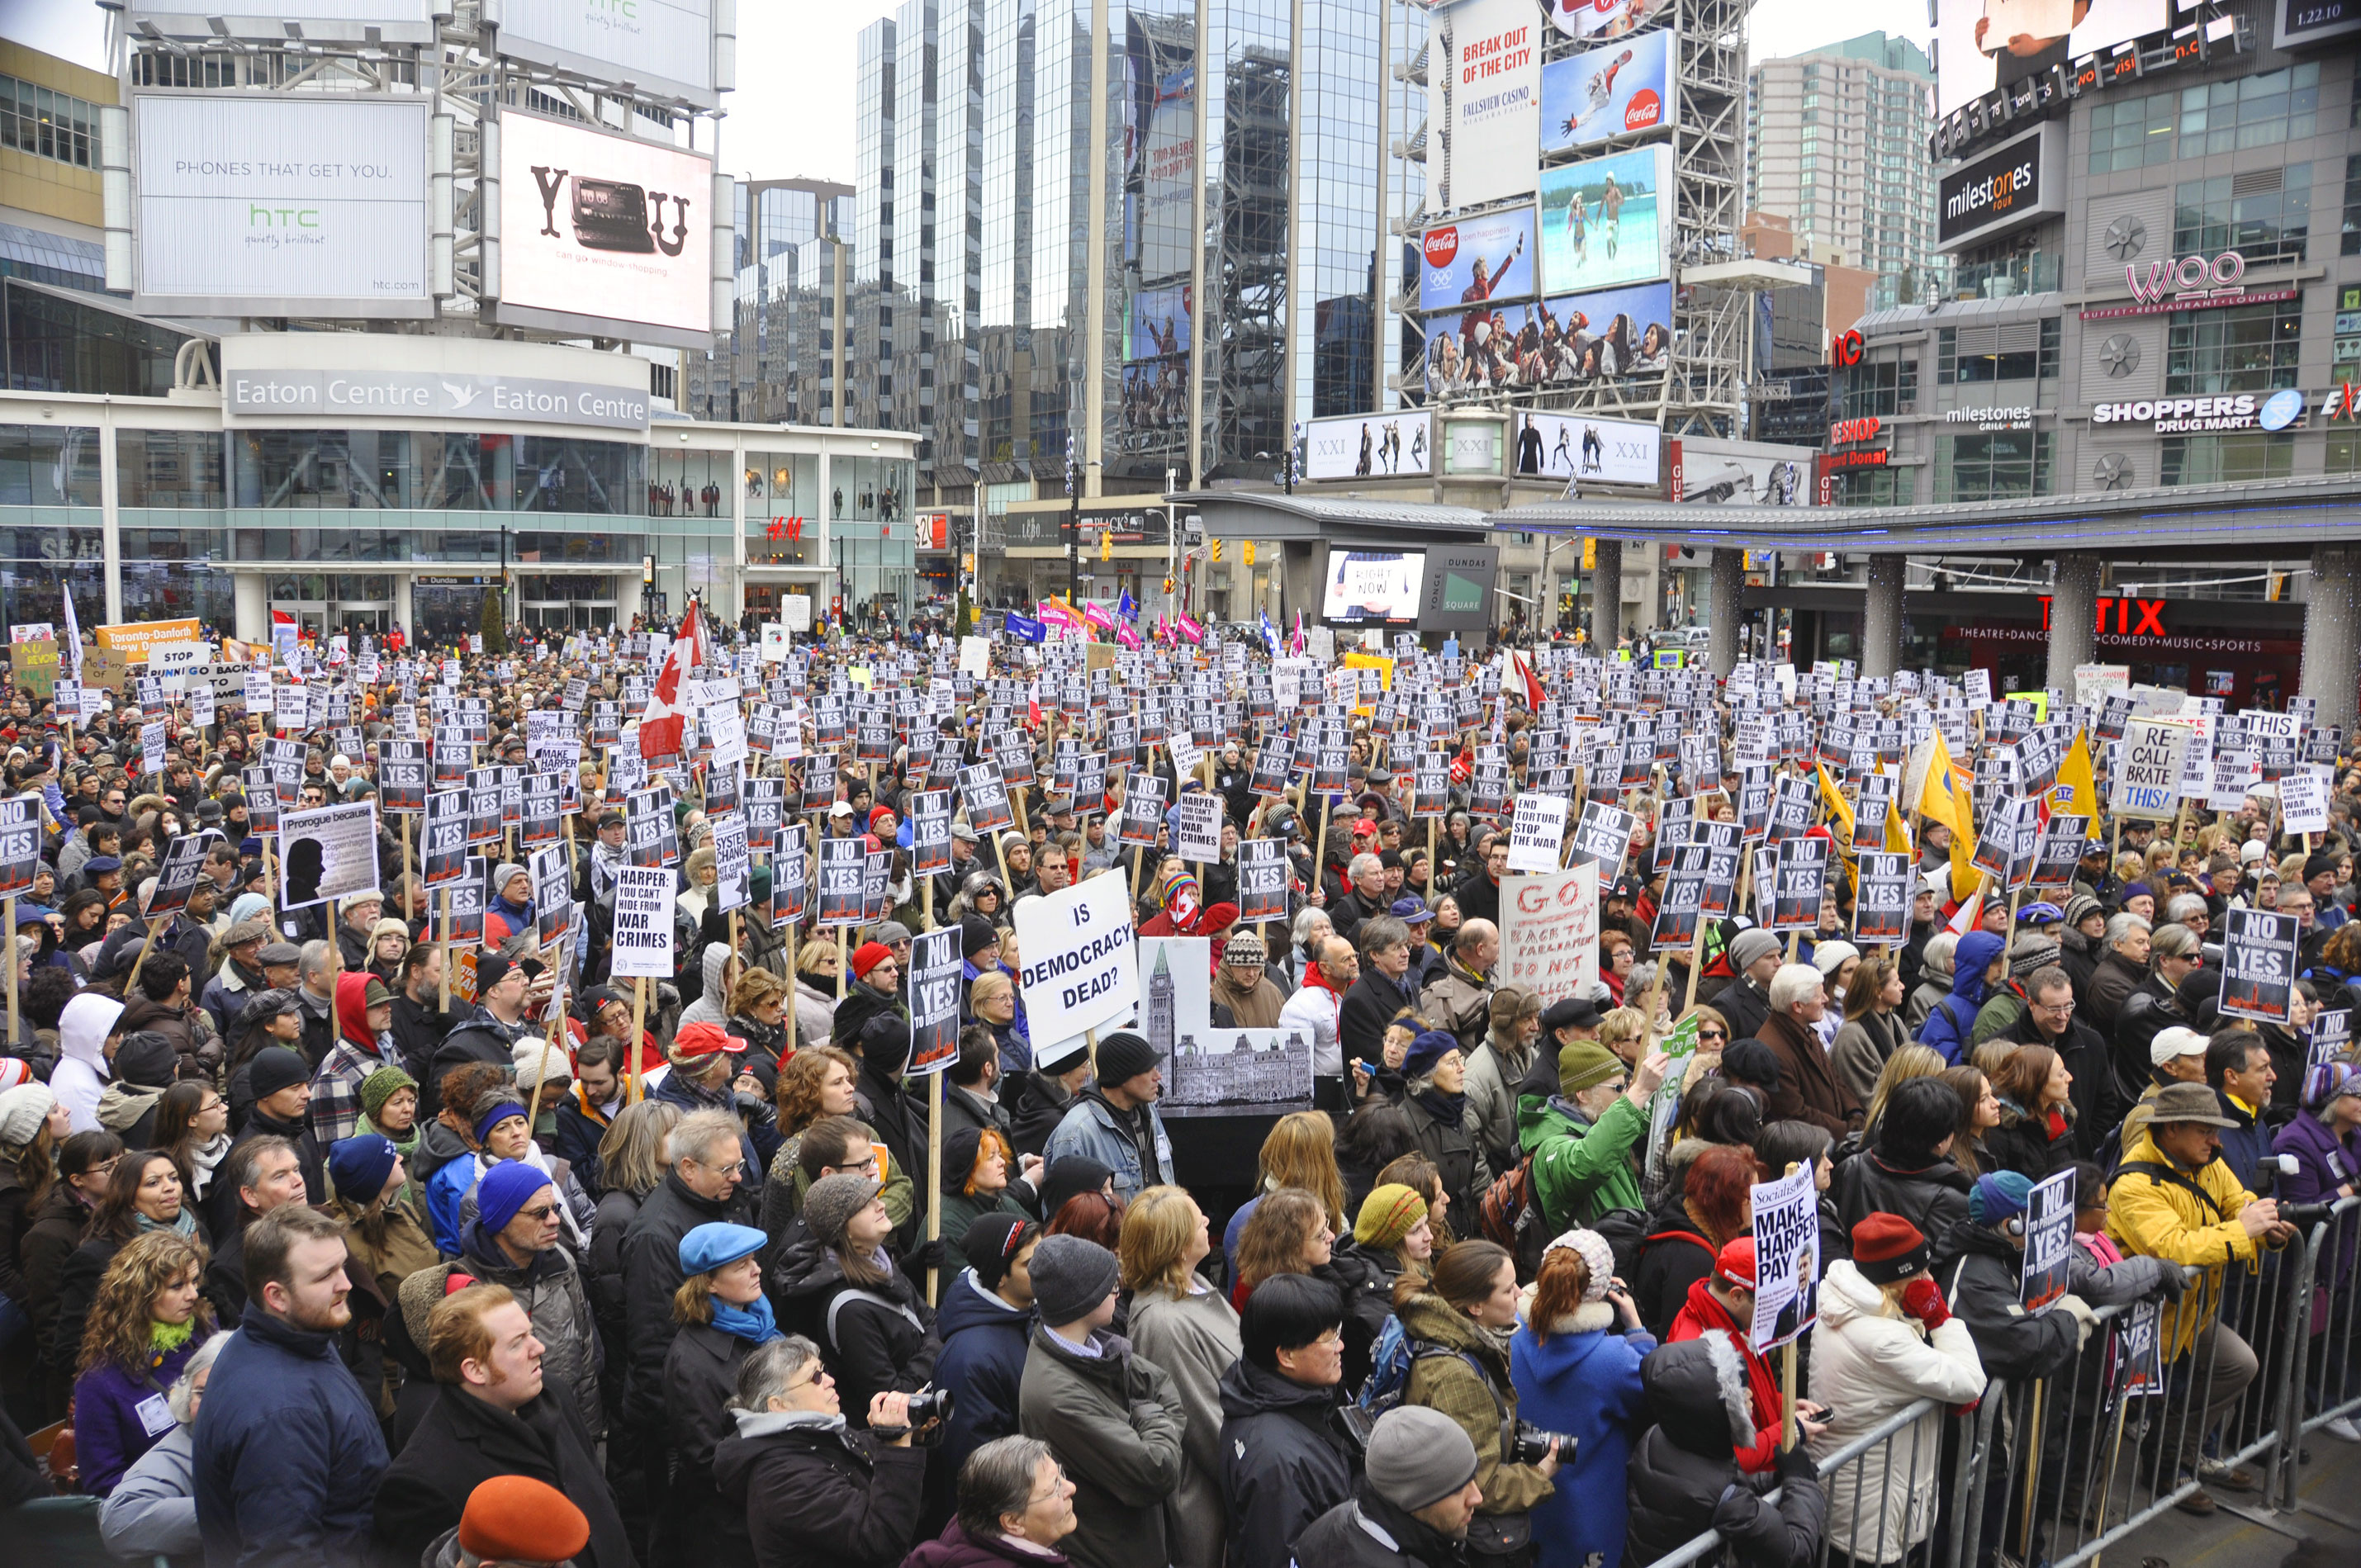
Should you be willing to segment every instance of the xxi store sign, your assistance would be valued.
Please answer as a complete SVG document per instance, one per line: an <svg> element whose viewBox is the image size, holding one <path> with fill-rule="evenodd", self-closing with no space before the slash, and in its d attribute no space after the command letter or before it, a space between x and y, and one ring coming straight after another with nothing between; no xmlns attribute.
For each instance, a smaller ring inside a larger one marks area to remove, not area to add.
<svg viewBox="0 0 2361 1568"><path fill-rule="evenodd" d="M2103 597L2095 600L2094 635L2141 636L2169 636L2164 618L2169 600ZM2040 596L2042 630L2050 629L2051 597Z"/></svg>

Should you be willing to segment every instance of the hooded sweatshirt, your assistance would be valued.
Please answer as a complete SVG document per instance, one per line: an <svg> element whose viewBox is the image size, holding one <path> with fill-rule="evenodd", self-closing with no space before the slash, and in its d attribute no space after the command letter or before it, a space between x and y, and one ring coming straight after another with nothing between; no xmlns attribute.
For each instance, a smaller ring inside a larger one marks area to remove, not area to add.
<svg viewBox="0 0 2361 1568"><path fill-rule="evenodd" d="M1919 1042L1941 1053L1948 1065L1958 1065L1966 1058L1977 1014L1992 992L1985 981L1985 971L2004 948L2001 936L1978 929L1960 938L1955 955L1950 995L1931 1010L1919 1032Z"/></svg>
<svg viewBox="0 0 2361 1568"><path fill-rule="evenodd" d="M728 997L724 993L723 978L731 953L726 943L716 942L707 947L702 957L703 989L698 998L686 1006L681 1013L678 1027L702 1022L720 1025L726 1025Z"/></svg>
<svg viewBox="0 0 2361 1568"><path fill-rule="evenodd" d="M104 1052L104 1040L123 1011L123 1004L112 998L87 991L73 997L63 1009L59 1025L60 1057L49 1085L56 1098L69 1109L73 1132L103 1130L97 1112L110 1078Z"/></svg>

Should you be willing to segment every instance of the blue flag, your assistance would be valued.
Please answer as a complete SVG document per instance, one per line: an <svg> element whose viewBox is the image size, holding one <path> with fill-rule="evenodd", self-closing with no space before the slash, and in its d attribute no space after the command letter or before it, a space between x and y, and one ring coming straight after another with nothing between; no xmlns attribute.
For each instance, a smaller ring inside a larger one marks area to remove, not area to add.
<svg viewBox="0 0 2361 1568"><path fill-rule="evenodd" d="M1120 593L1116 611L1117 617L1127 621L1137 620L1138 612L1138 608L1126 588Z"/></svg>
<svg viewBox="0 0 2361 1568"><path fill-rule="evenodd" d="M1003 630L1013 638L1034 643L1046 642L1047 628L1043 621L1009 611L1005 617Z"/></svg>
<svg viewBox="0 0 2361 1568"><path fill-rule="evenodd" d="M1269 619L1267 609L1259 613L1260 632L1273 658L1280 656L1279 636Z"/></svg>

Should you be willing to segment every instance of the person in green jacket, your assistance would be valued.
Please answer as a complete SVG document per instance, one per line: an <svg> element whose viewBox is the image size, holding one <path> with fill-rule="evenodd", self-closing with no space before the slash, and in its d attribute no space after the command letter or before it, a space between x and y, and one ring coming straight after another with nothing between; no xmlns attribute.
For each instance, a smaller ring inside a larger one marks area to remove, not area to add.
<svg viewBox="0 0 2361 1568"><path fill-rule="evenodd" d="M1558 1055L1558 1094L1533 1093L1534 1077L1528 1076L1519 1109L1520 1146L1532 1158L1532 1183L1552 1232L1588 1223L1611 1209L1642 1207L1637 1158L1648 1132L1648 1102L1662 1084L1669 1058L1654 1052L1632 1068L1596 1041L1579 1040L1564 1047Z"/></svg>

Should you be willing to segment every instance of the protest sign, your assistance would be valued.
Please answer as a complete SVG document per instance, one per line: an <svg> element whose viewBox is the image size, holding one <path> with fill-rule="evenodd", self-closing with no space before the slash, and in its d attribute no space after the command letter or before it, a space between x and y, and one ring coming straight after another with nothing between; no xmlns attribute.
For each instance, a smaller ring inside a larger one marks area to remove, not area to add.
<svg viewBox="0 0 2361 1568"><path fill-rule="evenodd" d="M999 769L994 763L985 762L961 768L958 772L959 795L970 827L982 838L1016 826L1007 788Z"/></svg>
<svg viewBox="0 0 2361 1568"><path fill-rule="evenodd" d="M2308 767L2286 774L2277 784L2281 812L2280 831L2287 834L2324 835L2330 830L2328 780Z"/></svg>
<svg viewBox="0 0 2361 1568"><path fill-rule="evenodd" d="M867 851L863 840L857 838L825 838L820 840L818 861L818 925L821 927L855 927L865 923L865 880Z"/></svg>
<svg viewBox="0 0 2361 1568"><path fill-rule="evenodd" d="M203 871L203 861L214 839L209 834L185 834L169 841L156 876L154 887L142 914L150 920L182 910Z"/></svg>
<svg viewBox="0 0 2361 1568"><path fill-rule="evenodd" d="M1541 875L1510 875L1503 878L1500 889L1501 937L1500 985L1518 987L1540 998L1543 1004L1574 995L1597 981L1599 921L1599 886L1594 868L1584 866Z"/></svg>
<svg viewBox="0 0 2361 1568"><path fill-rule="evenodd" d="M2025 1214L2019 1217L2025 1245L2022 1264L2021 1302L2027 1312L2037 1315L2045 1312L2069 1290L2070 1260L2073 1246L2076 1194L2073 1170L2069 1167L2038 1182L2032 1188Z"/></svg>
<svg viewBox="0 0 2361 1568"><path fill-rule="evenodd" d="M1794 1340L1815 1321L1820 1247L1817 1191L1814 1166L1807 1163L1787 1176L1751 1187L1757 1286L1749 1333L1751 1346L1760 1354Z"/></svg>
<svg viewBox="0 0 2361 1568"><path fill-rule="evenodd" d="M774 926L791 926L802 920L807 903L808 874L806 825L786 824L777 829L771 851L772 884L771 916Z"/></svg>
<svg viewBox="0 0 2361 1568"><path fill-rule="evenodd" d="M467 799L460 792L443 790L431 793L425 799L425 817L421 850L423 884L433 889L452 883L463 874L467 854Z"/></svg>
<svg viewBox="0 0 2361 1568"><path fill-rule="evenodd" d="M2224 1014L2283 1025L2290 1021L2300 946L2300 932L2295 916L2235 906L2226 911L2224 927L2224 952L2219 1009Z"/></svg>
<svg viewBox="0 0 2361 1568"><path fill-rule="evenodd" d="M2316 1067L2337 1058L2350 1047L2352 1010L2348 1007L2323 1008L2315 1014L2307 1031L2307 1066Z"/></svg>
<svg viewBox="0 0 2361 1568"><path fill-rule="evenodd" d="M1658 952L1690 948L1696 942L1706 883L1712 859L1712 851L1701 843L1675 850L1651 934L1651 950Z"/></svg>
<svg viewBox="0 0 2361 1568"><path fill-rule="evenodd" d="M951 863L951 800L949 791L921 791L910 796L911 852L913 872L918 875L930 875L950 870Z"/></svg>
<svg viewBox="0 0 2361 1568"><path fill-rule="evenodd" d="M571 874L563 844L549 843L533 850L527 860L527 870L533 893L536 942L544 948L562 940L571 929L573 910Z"/></svg>
<svg viewBox="0 0 2361 1568"><path fill-rule="evenodd" d="M1566 798L1529 790L1517 795L1513 804L1507 866L1510 872L1550 873L1559 869L1569 804Z"/></svg>
<svg viewBox="0 0 2361 1568"><path fill-rule="evenodd" d="M674 875L662 866L624 865L617 869L611 973L620 978L670 980L676 971L673 953Z"/></svg>
<svg viewBox="0 0 2361 1568"><path fill-rule="evenodd" d="M2114 817L2160 820L2177 816L2180 801L2179 784L2183 756L2191 738L2187 724L2156 718L2128 718L2110 780L2110 802Z"/></svg>
<svg viewBox="0 0 2361 1568"><path fill-rule="evenodd" d="M1163 826L1167 782L1162 776L1135 773L1126 781L1123 812L1117 839L1123 844L1156 847Z"/></svg>
<svg viewBox="0 0 2361 1568"><path fill-rule="evenodd" d="M31 887L40 861L41 833L38 802L27 796L0 800L0 895L17 895Z"/></svg>
<svg viewBox="0 0 2361 1568"><path fill-rule="evenodd" d="M1576 853L1594 861L1602 885L1612 882L1620 874L1637 820L1631 813L1593 801L1585 804L1575 829L1574 847Z"/></svg>
<svg viewBox="0 0 2361 1568"><path fill-rule="evenodd" d="M283 912L336 900L350 893L379 889L376 803L371 798L282 814L279 849L281 881L280 909Z"/></svg>
<svg viewBox="0 0 2361 1568"><path fill-rule="evenodd" d="M1134 926L1126 883L1120 876L1100 876L1024 903L1014 912L1022 963L1019 983L1035 1041L1061 1043L1129 1013L1139 1002Z"/></svg>
<svg viewBox="0 0 2361 1568"><path fill-rule="evenodd" d="M1220 861L1224 804L1222 797L1206 790L1182 795L1177 805L1178 833L1173 853L1180 860L1201 863L1212 863Z"/></svg>
<svg viewBox="0 0 2361 1568"><path fill-rule="evenodd" d="M1284 843L1279 839L1257 839L1241 841L1238 861L1239 925L1255 925L1288 918L1290 873Z"/></svg>
<svg viewBox="0 0 2361 1568"><path fill-rule="evenodd" d="M1770 929L1774 932L1815 931L1826 890L1830 843L1827 839L1811 838L1792 839L1778 849Z"/></svg>
<svg viewBox="0 0 2361 1568"><path fill-rule="evenodd" d="M711 843L715 852L717 878L712 894L712 909L723 914L746 907L752 903L752 863L747 823L743 816L734 813L711 818Z"/></svg>
<svg viewBox="0 0 2361 1568"><path fill-rule="evenodd" d="M1911 857L1902 851L1861 850L1858 857L1858 878L1852 941L1865 948L1872 945L1897 945L1908 941L1912 901Z"/></svg>
<svg viewBox="0 0 2361 1568"><path fill-rule="evenodd" d="M921 1076L949 1069L958 1058L962 966L959 927L955 926L919 935L913 939L909 996L911 1014L912 1047L905 1076Z"/></svg>

